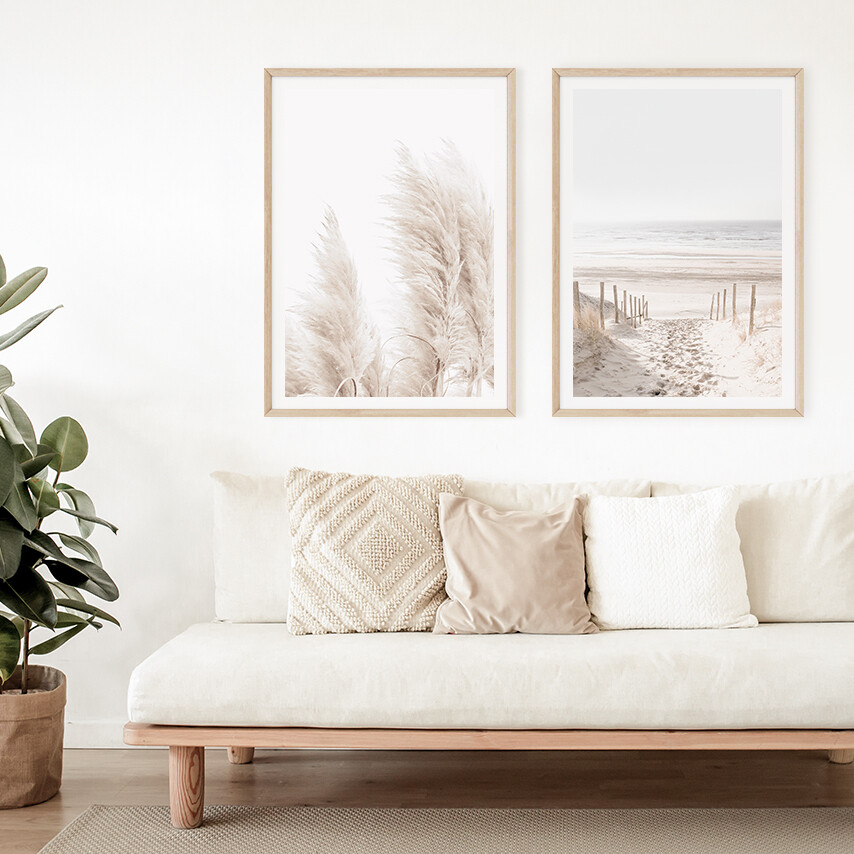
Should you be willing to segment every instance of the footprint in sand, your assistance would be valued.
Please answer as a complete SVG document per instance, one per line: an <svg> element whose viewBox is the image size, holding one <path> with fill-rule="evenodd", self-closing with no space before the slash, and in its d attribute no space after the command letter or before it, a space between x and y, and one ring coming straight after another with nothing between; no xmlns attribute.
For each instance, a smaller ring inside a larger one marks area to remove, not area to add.
<svg viewBox="0 0 854 854"><path fill-rule="evenodd" d="M657 376L659 380L650 387L638 390L638 394L644 396L698 396L715 392L717 381L712 368L714 356L707 347L704 335L705 320L679 318L675 319L650 320L641 327L640 334L631 343L643 360L644 366L649 373Z"/></svg>

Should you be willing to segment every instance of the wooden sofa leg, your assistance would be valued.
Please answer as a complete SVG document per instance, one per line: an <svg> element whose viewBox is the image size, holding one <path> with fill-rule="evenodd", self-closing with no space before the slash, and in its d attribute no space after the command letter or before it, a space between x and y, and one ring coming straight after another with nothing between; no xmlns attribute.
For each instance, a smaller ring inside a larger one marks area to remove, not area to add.
<svg viewBox="0 0 854 854"><path fill-rule="evenodd" d="M829 762L837 764L851 764L854 760L854 749L837 749L837 750L828 750Z"/></svg>
<svg viewBox="0 0 854 854"><path fill-rule="evenodd" d="M239 765L250 764L253 762L255 747L227 747L228 759L231 764Z"/></svg>
<svg viewBox="0 0 854 854"><path fill-rule="evenodd" d="M199 827L202 823L204 803L205 761L203 747L191 746L169 746L169 778L171 822L175 828L190 829Z"/></svg>

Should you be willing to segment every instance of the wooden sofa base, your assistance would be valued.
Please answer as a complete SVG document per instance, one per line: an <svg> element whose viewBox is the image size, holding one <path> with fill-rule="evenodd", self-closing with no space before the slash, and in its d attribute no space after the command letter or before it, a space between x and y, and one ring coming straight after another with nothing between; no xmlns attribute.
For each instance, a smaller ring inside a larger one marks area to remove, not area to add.
<svg viewBox="0 0 854 854"><path fill-rule="evenodd" d="M468 730L368 729L172 726L129 723L124 728L124 742L130 745L170 747L170 808L173 827L193 829L201 825L204 805L204 747L226 747L232 764L245 764L252 761L255 748L399 750L827 750L831 762L843 764L854 762L854 730Z"/></svg>

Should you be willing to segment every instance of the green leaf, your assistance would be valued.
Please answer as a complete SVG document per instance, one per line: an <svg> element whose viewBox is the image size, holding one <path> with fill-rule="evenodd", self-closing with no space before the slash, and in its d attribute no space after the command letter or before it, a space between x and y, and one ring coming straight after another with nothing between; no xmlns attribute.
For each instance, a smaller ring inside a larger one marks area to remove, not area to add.
<svg viewBox="0 0 854 854"><path fill-rule="evenodd" d="M2 256L0 256L0 287L6 284L6 274L7 276L5 264L3 260Z"/></svg>
<svg viewBox="0 0 854 854"><path fill-rule="evenodd" d="M10 613L0 611L0 617L4 617L12 622L18 632L19 637L23 638L25 631L24 620L21 618Z"/></svg>
<svg viewBox="0 0 854 854"><path fill-rule="evenodd" d="M35 529L38 523L38 519L21 467L15 464L15 481L12 488L3 504L4 509L12 516L25 531L29 533Z"/></svg>
<svg viewBox="0 0 854 854"><path fill-rule="evenodd" d="M96 548L86 540L80 537L60 532L52 533L49 536L58 536L63 545L81 554L86 558L100 566L103 566L100 556Z"/></svg>
<svg viewBox="0 0 854 854"><path fill-rule="evenodd" d="M20 617L50 628L55 626L57 618L56 601L46 581L34 570L27 566L21 566L18 571L12 578L0 581L0 602Z"/></svg>
<svg viewBox="0 0 854 854"><path fill-rule="evenodd" d="M63 583L85 590L106 601L115 601L119 595L117 586L104 569L88 561L65 557L64 561L46 559L45 564L55 579Z"/></svg>
<svg viewBox="0 0 854 854"><path fill-rule="evenodd" d="M57 605L62 607L81 612L86 613L110 622L120 627L119 621L114 617L105 611L89 603L70 599L57 599Z"/></svg>
<svg viewBox="0 0 854 854"><path fill-rule="evenodd" d="M80 602L85 602L83 595L74 587L54 581L48 580L48 584L57 596L57 602L61 598L63 598Z"/></svg>
<svg viewBox="0 0 854 854"><path fill-rule="evenodd" d="M7 395L2 395L0 399L0 407L14 426L21 441L25 445L31 457L38 453L38 448L34 428L29 418L23 409L14 399ZM10 439L11 444L18 444L14 440Z"/></svg>
<svg viewBox="0 0 854 854"><path fill-rule="evenodd" d="M69 485L64 483L57 483L55 487L60 495L64 495L76 512L84 515L78 518L78 525L82 537L87 538L92 534L95 528L95 524L89 521L90 518L96 518L96 511L95 506L91 499L85 492L75 489Z"/></svg>
<svg viewBox="0 0 854 854"><path fill-rule="evenodd" d="M33 647L29 651L31 655L42 655L50 653L54 651L85 629L89 623L76 625L57 635Z"/></svg>
<svg viewBox="0 0 854 854"><path fill-rule="evenodd" d="M45 428L40 439L40 443L54 449L56 455L49 465L56 471L70 471L78 467L85 460L88 453L88 442L85 432L80 424L73 418L65 416L55 420Z"/></svg>
<svg viewBox="0 0 854 854"><path fill-rule="evenodd" d="M46 469L54 455L54 451L43 445L38 445L38 454L25 460L18 460L25 477L29 478L38 475Z"/></svg>
<svg viewBox="0 0 854 854"><path fill-rule="evenodd" d="M96 624L93 618L88 618L75 614L62 611L59 611L56 627L58 629L63 628L67 628L74 625L93 625L100 629L102 624Z"/></svg>
<svg viewBox="0 0 854 854"><path fill-rule="evenodd" d="M10 520L5 518L0 518L0 579L9 579L18 571L21 561L21 554L24 532L20 527Z"/></svg>
<svg viewBox="0 0 854 854"><path fill-rule="evenodd" d="M118 588L107 572L100 566L88 560L67 557L48 535L40 531L34 531L25 539L28 545L51 559L45 562L52 575L60 582L86 590L108 601L113 601L119 597Z"/></svg>
<svg viewBox="0 0 854 854"><path fill-rule="evenodd" d="M10 370L4 366L0 366L0 393L4 392L9 388L14 385L14 382Z"/></svg>
<svg viewBox="0 0 854 854"><path fill-rule="evenodd" d="M14 449L4 440L0 439L0 504L5 502L14 484L16 477L16 462Z"/></svg>
<svg viewBox="0 0 854 854"><path fill-rule="evenodd" d="M44 311L30 318L17 327L11 332L4 335L0 335L0 350L5 349L23 338L39 325L56 310L63 306L57 306L52 309Z"/></svg>
<svg viewBox="0 0 854 854"><path fill-rule="evenodd" d="M28 484L36 503L36 513L39 518L43 518L60 509L60 505L58 495L52 486L44 479L34 477L29 479Z"/></svg>
<svg viewBox="0 0 854 854"><path fill-rule="evenodd" d="M0 286L0 314L7 312L21 303L37 289L47 276L48 270L43 267L34 267L22 273Z"/></svg>
<svg viewBox="0 0 854 854"><path fill-rule="evenodd" d="M64 507L60 507L61 511L73 516L79 520L82 520L91 523L101 525L108 528L114 533L118 533L118 528L111 523L99 517L94 516L90 516L72 509ZM82 524L81 527L81 532L85 536L89 536L84 531Z"/></svg>
<svg viewBox="0 0 854 854"><path fill-rule="evenodd" d="M8 680L17 665L20 653L21 638L14 623L6 617L0 617L0 684Z"/></svg>

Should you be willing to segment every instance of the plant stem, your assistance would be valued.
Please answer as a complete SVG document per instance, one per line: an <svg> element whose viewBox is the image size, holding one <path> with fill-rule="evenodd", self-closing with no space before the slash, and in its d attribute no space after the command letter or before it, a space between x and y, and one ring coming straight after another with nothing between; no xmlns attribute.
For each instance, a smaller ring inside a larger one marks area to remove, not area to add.
<svg viewBox="0 0 854 854"><path fill-rule="evenodd" d="M28 686L29 648L29 638L31 625L29 620L24 620L23 652L21 687L21 693L26 695Z"/></svg>

